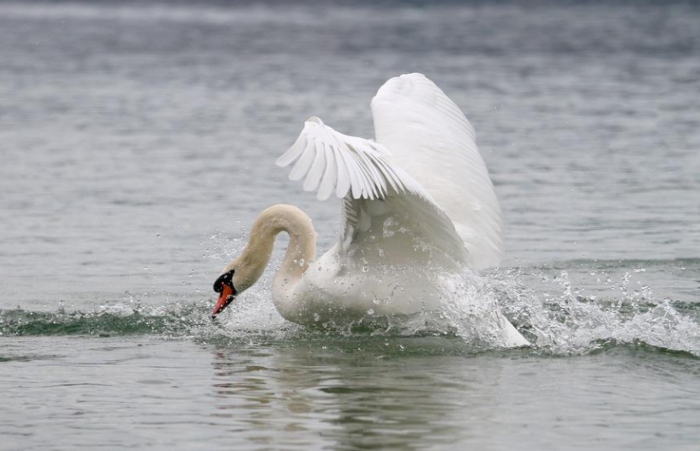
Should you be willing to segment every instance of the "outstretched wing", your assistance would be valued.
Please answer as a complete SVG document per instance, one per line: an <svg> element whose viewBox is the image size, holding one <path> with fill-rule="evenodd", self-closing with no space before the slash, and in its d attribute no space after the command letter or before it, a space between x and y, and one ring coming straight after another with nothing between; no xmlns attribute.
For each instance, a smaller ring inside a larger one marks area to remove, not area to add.
<svg viewBox="0 0 700 451"><path fill-rule="evenodd" d="M327 199L332 193L343 199L344 225L340 249L347 251L354 246L370 246L381 236L385 245L397 231L406 232L423 243L439 249L457 261L464 263L467 259L466 251L450 219L435 202L427 191L409 175L390 161L389 151L376 142L339 133L314 116L307 121L297 141L276 161L278 166L284 167L294 164L290 173L290 180L304 180L303 185L306 191L317 191L319 200ZM393 258L406 249L396 249L393 255L385 255L386 261L400 263L401 257ZM389 254L393 246L387 246Z"/></svg>
<svg viewBox="0 0 700 451"><path fill-rule="evenodd" d="M381 87L371 103L374 119L376 140L391 152L392 162L407 172L424 188L451 219L469 253L469 265L475 267L484 267L498 264L503 250L500 208L487 170L477 148L475 131L463 113L444 93L440 88L422 74L408 74L390 79Z"/></svg>
<svg viewBox="0 0 700 451"><path fill-rule="evenodd" d="M350 192L353 198L375 199L387 197L389 189L398 192L410 192L418 194L423 190L412 178L408 177L398 168L394 168L387 159L389 153L384 147L372 141L342 134L327 126L318 117L312 117L306 121L305 126L297 140L285 153L276 160L277 166L284 167L296 162L289 175L290 180L305 179L303 186L306 191L318 191L317 198L324 201L334 192L338 198L344 197Z"/></svg>

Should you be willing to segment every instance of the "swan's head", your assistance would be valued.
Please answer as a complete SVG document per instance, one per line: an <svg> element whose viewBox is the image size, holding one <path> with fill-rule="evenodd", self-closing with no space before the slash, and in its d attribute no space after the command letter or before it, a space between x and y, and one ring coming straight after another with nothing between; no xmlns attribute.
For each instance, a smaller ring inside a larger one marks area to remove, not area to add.
<svg viewBox="0 0 700 451"><path fill-rule="evenodd" d="M235 274L235 269L228 270L230 271L225 272L218 277L214 283L213 288L215 292L219 293L219 298L211 314L213 320L216 316L221 312L233 301L238 292L233 281Z"/></svg>
<svg viewBox="0 0 700 451"><path fill-rule="evenodd" d="M213 288L215 292L219 293L218 299L211 313L213 319L234 301L236 296L246 290L251 286L260 278L269 259L269 255L255 253L247 250L238 258L225 267L221 274L214 283Z"/></svg>

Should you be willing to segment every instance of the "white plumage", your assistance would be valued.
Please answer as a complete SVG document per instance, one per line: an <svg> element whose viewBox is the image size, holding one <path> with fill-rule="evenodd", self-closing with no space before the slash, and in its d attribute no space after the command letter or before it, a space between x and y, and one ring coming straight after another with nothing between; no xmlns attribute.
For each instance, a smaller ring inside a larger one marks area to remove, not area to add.
<svg viewBox="0 0 700 451"><path fill-rule="evenodd" d="M390 203L398 202L421 213L416 219L426 220L425 214L441 216L439 221L427 219L430 224L422 228L428 240L432 237L449 248L463 248L463 262L474 269L497 265L503 252L500 208L485 165L478 151L473 128L459 108L431 81L421 74L409 74L391 79L382 86L371 103L376 131L376 141L349 136L336 131L315 117L309 119L294 145L276 161L282 167L295 163L289 177L293 180L304 179L304 190L317 191L319 200L327 199L332 193L341 198L347 197L346 206L357 211L346 211L346 217L357 217L369 201L378 199ZM459 241L454 240L454 231L459 236ZM409 195L410 200L402 198L403 194ZM365 202L351 202L362 198Z"/></svg>
<svg viewBox="0 0 700 451"><path fill-rule="evenodd" d="M239 258L226 266L217 286L223 290L212 315L224 309L235 295L256 282L269 260L275 236L282 231L289 233L290 241L282 266L273 283L273 300L278 311L288 320L307 325L345 324L368 316L394 316L441 310L446 299L452 299L455 291L440 276L446 273L457 274L466 267L479 268L496 265L502 253L501 222L499 205L485 165L476 146L474 129L460 110L436 85L421 74L409 74L391 79L381 87L371 103L376 131L376 141L346 135L336 131L315 117L309 118L295 143L276 162L281 167L291 166L290 179L303 181L304 190L316 192L321 201L334 195L342 200L344 219L340 241L319 259L315 259L315 232L308 217L299 208L278 204L263 211L253 225L249 244ZM504 346L517 346L529 344L495 307L478 317L488 322Z"/></svg>

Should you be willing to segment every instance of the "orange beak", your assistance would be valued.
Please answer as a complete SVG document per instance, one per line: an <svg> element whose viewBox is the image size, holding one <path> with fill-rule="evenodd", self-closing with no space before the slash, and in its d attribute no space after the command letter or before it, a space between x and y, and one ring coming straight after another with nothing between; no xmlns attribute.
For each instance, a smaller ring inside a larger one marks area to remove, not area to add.
<svg viewBox="0 0 700 451"><path fill-rule="evenodd" d="M223 285L222 289L217 302L215 306L212 311L211 316L213 320L216 316L220 313L234 300L235 293L232 287L228 285Z"/></svg>

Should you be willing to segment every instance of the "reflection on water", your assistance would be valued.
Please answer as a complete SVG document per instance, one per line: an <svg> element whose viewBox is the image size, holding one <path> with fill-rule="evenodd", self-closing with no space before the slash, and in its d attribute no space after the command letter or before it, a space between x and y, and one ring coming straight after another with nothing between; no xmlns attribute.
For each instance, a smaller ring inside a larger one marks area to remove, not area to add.
<svg viewBox="0 0 700 451"><path fill-rule="evenodd" d="M212 415L231 419L230 431L242 434L252 443L275 443L283 433L289 432L290 444L298 447L317 445L319 435L327 445L336 445L339 449L362 448L396 448L411 449L419 444L428 442L434 445L453 443L455 438L481 435L478 430L471 430L471 425L489 421L488 416L493 414L492 406L500 404L503 399L498 390L502 376L499 360L494 360L485 365L476 365L476 361L463 359L457 369L453 357L415 357L407 361L396 356L368 355L358 350L341 353L289 346L274 350L249 349L245 351L216 348L212 365L215 371L213 388L217 398L217 411ZM483 414L478 422L474 423L469 417Z"/></svg>
<svg viewBox="0 0 700 451"><path fill-rule="evenodd" d="M700 441L700 394L700 360L685 354L644 346L614 346L584 357L552 357L535 350L473 352L461 340L441 337L340 337L330 335L281 341L224 340L214 343L142 337L87 338L83 337L5 337L0 358L0 384L5 387L0 415L1 448L16 450L98 448L200 449L205 444L208 449L461 449L495 450L592 449L591 443L604 444L603 449L683 449Z"/></svg>
<svg viewBox="0 0 700 451"><path fill-rule="evenodd" d="M679 359L669 368L658 351L618 348L598 355L571 359L532 359L529 351L505 351L501 354L424 355L426 345L438 354L447 339L437 339L426 344L414 339L423 348L419 355L411 355L411 340L396 343L382 338L334 343L346 349L297 345L235 349L230 346L212 347L213 387L215 409L211 415L224 420L235 443L297 448L368 449L444 449L448 446L478 444L479 449L517 449L521 441L549 447L566 439L568 444L586 443L592 436L613 445L643 444L645 439L667 430L683 431L673 442L681 446L699 438L700 419L686 418L685 410L700 408L700 398L687 397L688 384L700 373L700 363L694 359ZM653 415L668 398L681 403L660 418ZM603 361L608 362L612 371L602 375L599 370ZM673 381L665 377L670 373L676 374ZM645 366L639 364L640 359L647 359ZM378 352L383 345L388 353Z"/></svg>

